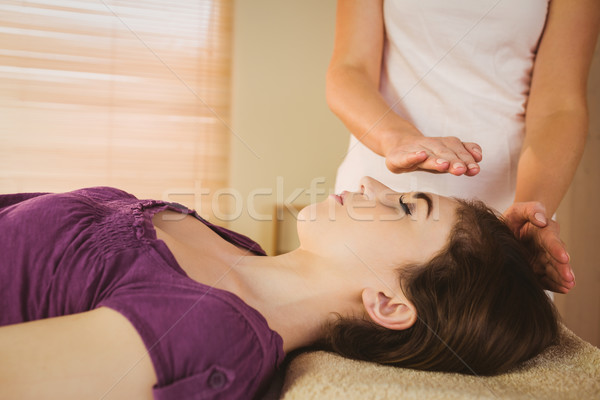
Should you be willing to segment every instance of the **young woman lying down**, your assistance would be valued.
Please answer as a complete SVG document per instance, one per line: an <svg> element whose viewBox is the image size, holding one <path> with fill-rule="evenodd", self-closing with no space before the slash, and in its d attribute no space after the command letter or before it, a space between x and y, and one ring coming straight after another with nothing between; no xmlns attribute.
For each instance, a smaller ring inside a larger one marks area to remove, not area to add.
<svg viewBox="0 0 600 400"><path fill-rule="evenodd" d="M370 177L361 179L358 193L345 192L301 210L298 225L300 248L277 257L266 257L259 245L248 238L212 224L181 205L153 200L140 200L115 188L99 187L58 194L21 194L0 196L0 336L0 398L127 399L250 398L260 394L287 353L297 348L318 345L352 358L409 368L483 375L500 373L541 352L558 336L556 311L532 272L538 251L535 243L518 240L496 215L481 203L435 196L427 193L396 193Z"/></svg>

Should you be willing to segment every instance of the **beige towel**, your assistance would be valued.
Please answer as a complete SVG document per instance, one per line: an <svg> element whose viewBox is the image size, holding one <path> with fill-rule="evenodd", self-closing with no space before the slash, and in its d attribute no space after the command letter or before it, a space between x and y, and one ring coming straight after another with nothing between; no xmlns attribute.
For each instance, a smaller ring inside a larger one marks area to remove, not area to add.
<svg viewBox="0 0 600 400"><path fill-rule="evenodd" d="M562 325L559 343L508 373L491 377L480 377L457 374L419 371L385 366L347 359L335 354L321 351L302 353L293 359L287 369L281 396L284 400L307 399L500 399L600 399L600 350L579 338Z"/></svg>

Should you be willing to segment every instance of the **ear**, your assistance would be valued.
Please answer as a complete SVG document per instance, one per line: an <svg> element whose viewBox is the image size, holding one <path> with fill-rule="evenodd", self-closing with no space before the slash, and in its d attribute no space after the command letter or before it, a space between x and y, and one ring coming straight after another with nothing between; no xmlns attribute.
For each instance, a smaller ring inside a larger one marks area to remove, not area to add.
<svg viewBox="0 0 600 400"><path fill-rule="evenodd" d="M370 288L365 288L362 292L362 296L363 304L368 314L373 321L386 328L394 330L401 330L410 328L415 322L417 318L417 314L413 304L403 297L394 295L391 297L380 291Z"/></svg>

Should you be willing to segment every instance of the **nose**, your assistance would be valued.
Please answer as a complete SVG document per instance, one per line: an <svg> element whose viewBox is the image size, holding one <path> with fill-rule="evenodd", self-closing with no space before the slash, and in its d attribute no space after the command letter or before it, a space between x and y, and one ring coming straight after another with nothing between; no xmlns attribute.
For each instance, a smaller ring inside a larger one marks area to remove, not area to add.
<svg viewBox="0 0 600 400"><path fill-rule="evenodd" d="M379 184L381 185L382 184L369 176L363 176L359 181L359 190L365 189L365 190L369 189L373 190L375 186L378 186L375 184Z"/></svg>
<svg viewBox="0 0 600 400"><path fill-rule="evenodd" d="M382 183L370 177L366 176L359 180L361 186L360 193L362 193L370 200L378 202L385 206L393 208L397 208L397 200L399 195L402 194L391 189Z"/></svg>
<svg viewBox="0 0 600 400"><path fill-rule="evenodd" d="M388 187L382 183L375 179L369 176L365 176L358 181L360 185L359 189L361 192L364 186L364 191L369 191L372 193L377 194L383 192L388 193L398 193Z"/></svg>
<svg viewBox="0 0 600 400"><path fill-rule="evenodd" d="M374 187L374 179L368 176L365 176L359 180L359 184L358 193L360 193L364 195L368 198L373 199L377 197L377 192Z"/></svg>

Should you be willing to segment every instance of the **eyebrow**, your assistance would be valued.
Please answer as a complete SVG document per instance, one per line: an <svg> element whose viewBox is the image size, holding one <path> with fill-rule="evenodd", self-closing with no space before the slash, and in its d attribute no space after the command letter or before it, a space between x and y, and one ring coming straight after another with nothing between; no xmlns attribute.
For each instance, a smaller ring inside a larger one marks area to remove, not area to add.
<svg viewBox="0 0 600 400"><path fill-rule="evenodd" d="M428 219L433 209L433 203L430 196L422 192L416 192L414 196L415 199L422 199L426 201L427 203L428 209L427 213L427 217Z"/></svg>

